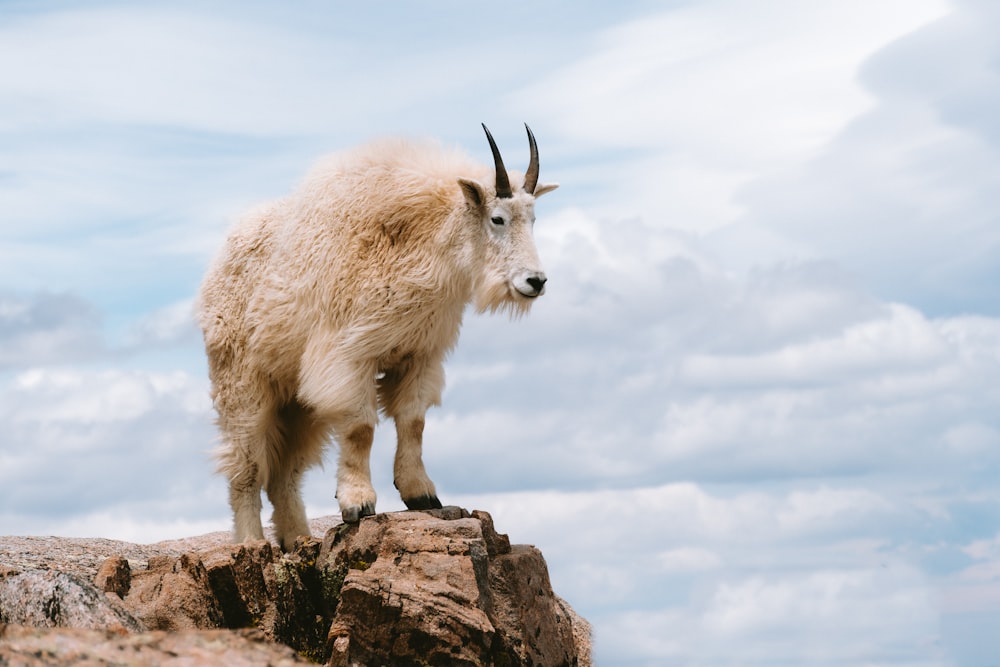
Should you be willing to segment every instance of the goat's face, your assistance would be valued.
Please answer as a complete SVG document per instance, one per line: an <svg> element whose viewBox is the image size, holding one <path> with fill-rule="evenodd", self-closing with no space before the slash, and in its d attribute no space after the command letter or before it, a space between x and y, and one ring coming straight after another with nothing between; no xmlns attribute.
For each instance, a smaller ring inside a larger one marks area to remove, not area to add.
<svg viewBox="0 0 1000 667"><path fill-rule="evenodd" d="M543 293L547 278L542 268L533 239L534 205L536 197L556 189L557 184L538 184L538 157L534 137L527 125L530 149L530 164L519 187L513 189L498 149L491 135L483 125L493 153L496 170L496 181L493 187L463 178L459 182L475 224L480 228L478 235L482 265L475 296L478 310L508 310L513 314L524 313L530 306L532 301Z"/></svg>
<svg viewBox="0 0 1000 667"><path fill-rule="evenodd" d="M533 299L544 293L544 285L547 279L541 267L533 239L534 211L534 197L521 194L515 199L496 199L488 212L489 221L483 221L486 229L487 247L487 265L494 267L493 272L503 274L509 295L516 301L522 298Z"/></svg>
<svg viewBox="0 0 1000 667"><path fill-rule="evenodd" d="M491 198L478 211L476 223L480 247L481 267L477 282L476 303L479 310L508 310L512 313L524 313L530 306L532 301L543 293L547 279L538 256L533 237L534 213L534 197L522 192L511 198Z"/></svg>

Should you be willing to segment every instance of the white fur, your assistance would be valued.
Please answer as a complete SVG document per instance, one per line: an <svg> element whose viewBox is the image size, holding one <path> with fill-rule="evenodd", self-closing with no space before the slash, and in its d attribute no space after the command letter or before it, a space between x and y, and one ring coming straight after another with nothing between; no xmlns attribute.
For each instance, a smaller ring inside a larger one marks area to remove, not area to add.
<svg viewBox="0 0 1000 667"><path fill-rule="evenodd" d="M289 549L308 529L299 489L302 472L321 461L323 448L332 433L340 444L337 496L345 518L374 511L376 497L370 481L369 454L379 411L395 420L398 441L394 467L395 483L406 504L437 501L435 486L425 472L421 456L424 413L439 402L444 384L443 360L456 343L465 305L473 302L479 310L523 314L540 293L528 279L545 282L532 237L534 198L557 186L538 184L534 195L524 192L520 175L510 174L514 197L496 198L493 169L477 165L459 153L435 146L389 139L324 159L293 194L249 213L238 222L202 284L198 309L205 340L222 445L218 451L219 469L229 480L237 541L262 539L261 487L274 505L273 521L282 548Z"/></svg>

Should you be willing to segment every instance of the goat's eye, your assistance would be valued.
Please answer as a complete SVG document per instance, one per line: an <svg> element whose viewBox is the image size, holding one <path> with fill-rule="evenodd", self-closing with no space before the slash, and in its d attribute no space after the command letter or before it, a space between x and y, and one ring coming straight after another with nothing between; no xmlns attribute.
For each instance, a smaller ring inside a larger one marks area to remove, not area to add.
<svg viewBox="0 0 1000 667"><path fill-rule="evenodd" d="M503 226L505 224L505 220L501 217L500 216L496 216L491 218L491 222L495 225L499 226Z"/></svg>

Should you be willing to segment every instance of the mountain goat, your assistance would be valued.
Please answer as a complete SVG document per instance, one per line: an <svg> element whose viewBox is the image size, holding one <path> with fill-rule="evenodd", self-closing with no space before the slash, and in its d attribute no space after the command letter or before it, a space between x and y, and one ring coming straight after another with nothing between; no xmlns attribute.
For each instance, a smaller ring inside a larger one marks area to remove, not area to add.
<svg viewBox="0 0 1000 667"><path fill-rule="evenodd" d="M377 142L322 160L293 194L262 206L239 220L201 286L198 305L222 442L218 451L219 471L228 478L237 541L263 539L261 488L274 506L272 520L282 549L291 549L297 536L310 534L299 489L302 472L321 461L323 446L332 433L340 445L336 495L344 521L353 523L375 512L376 494L371 483L369 457L379 411L394 420L397 434L393 481L408 509L442 507L421 459L425 411L440 403L444 381L443 360L456 343L465 307L473 302L479 311L526 312L546 283L532 237L535 199L559 186L538 183L539 163L535 139L526 124L531 158L524 176L507 172L494 139L483 124L494 159L494 170L476 164L455 150L399 140Z"/></svg>

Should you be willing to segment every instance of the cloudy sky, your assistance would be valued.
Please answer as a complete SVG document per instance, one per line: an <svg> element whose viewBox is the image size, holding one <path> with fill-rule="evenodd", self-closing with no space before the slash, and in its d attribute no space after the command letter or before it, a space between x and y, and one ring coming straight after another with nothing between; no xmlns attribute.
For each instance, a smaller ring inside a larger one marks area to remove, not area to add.
<svg viewBox="0 0 1000 667"><path fill-rule="evenodd" d="M529 121L539 140L543 178L563 185L539 202L536 239L550 282L528 319L470 315L450 364L444 405L429 415L425 458L444 502L488 510L514 542L537 544L548 558L555 589L595 624L597 657L603 665L992 665L1000 654L1000 80L1000 6L992 0L732 0L506 3L496 8L456 0L412 3L28 2L0 1L0 424L0 534L59 534L153 541L228 527L227 493L208 456L215 442L203 351L189 312L200 278L234 218L248 205L287 193L317 157L382 134L431 135L489 162L479 123L487 122L513 166L527 160L522 122ZM372 462L382 511L403 508L391 484L392 429L380 429ZM313 515L335 513L333 465L308 476L306 498Z"/></svg>

